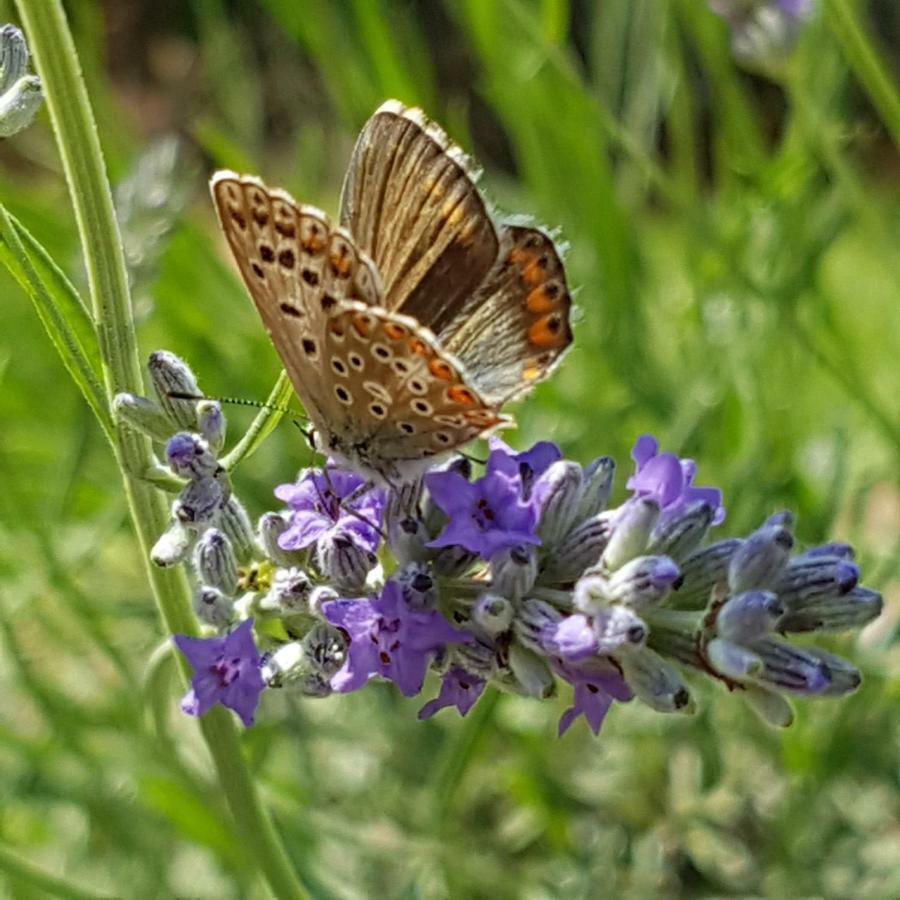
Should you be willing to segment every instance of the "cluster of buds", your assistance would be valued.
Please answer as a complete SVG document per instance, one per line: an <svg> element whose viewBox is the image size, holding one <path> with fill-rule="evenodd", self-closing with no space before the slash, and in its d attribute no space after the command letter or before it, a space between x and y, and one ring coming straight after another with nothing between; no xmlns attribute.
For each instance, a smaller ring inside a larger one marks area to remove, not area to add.
<svg viewBox="0 0 900 900"><path fill-rule="evenodd" d="M561 734L581 715L596 734L612 702L636 698L659 712L690 713L696 708L686 672L712 677L743 698L772 725L791 723L790 696L839 696L857 688L861 676L851 664L818 648L790 643L789 635L857 629L880 614L881 596L861 586L849 546L833 544L794 553L791 515L779 513L748 537L707 542L708 532L725 519L719 490L694 485L695 464L660 451L652 437L639 438L632 455L636 471L627 481L630 498L610 509L614 463L604 456L582 468L545 441L519 454L494 437L483 476L474 479L470 461L460 457L427 473L420 482L389 491L335 466L304 470L295 482L275 489L286 509L262 515L254 532L218 460L226 434L220 408L199 397L195 378L172 354L156 353L149 364L157 401L123 395L116 401L120 416L165 444L169 475L181 484L170 525L152 552L158 565L191 562L196 582L195 610L213 637L176 640L196 672L182 709L195 716L222 702L249 724L265 688L293 689L313 698L357 690L373 679L392 681L405 697L421 693L429 670L442 677L439 693L419 710L422 719L452 705L464 716L488 687L546 700L567 684L574 695L558 726Z"/></svg>
<svg viewBox="0 0 900 900"><path fill-rule="evenodd" d="M40 78L27 72L29 53L22 31L10 24L0 27L0 137L9 137L21 131L30 124L42 102L43 96Z"/></svg>

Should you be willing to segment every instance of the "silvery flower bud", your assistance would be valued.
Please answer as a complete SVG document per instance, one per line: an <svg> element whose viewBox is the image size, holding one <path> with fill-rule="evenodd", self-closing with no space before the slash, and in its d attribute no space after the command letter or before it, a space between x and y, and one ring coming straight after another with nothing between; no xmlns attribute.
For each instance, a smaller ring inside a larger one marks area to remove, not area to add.
<svg viewBox="0 0 900 900"><path fill-rule="evenodd" d="M776 583L782 571L787 564L794 541L792 534L784 525L774 523L765 525L749 536L735 552L730 562L728 573L728 583L732 593L738 593L752 589L769 587Z"/></svg>
<svg viewBox="0 0 900 900"><path fill-rule="evenodd" d="M749 683L744 686L741 696L754 711L766 724L779 728L787 728L793 723L794 715L791 705L782 695L755 684Z"/></svg>
<svg viewBox="0 0 900 900"><path fill-rule="evenodd" d="M457 546L450 546L439 549L433 558L432 565L436 574L443 577L452 578L461 576L471 569L478 558L476 554Z"/></svg>
<svg viewBox="0 0 900 900"><path fill-rule="evenodd" d="M635 557L644 553L651 533L660 515L659 503L651 498L640 497L631 499L618 509L613 525L612 533L601 560L601 565L611 572Z"/></svg>
<svg viewBox="0 0 900 900"><path fill-rule="evenodd" d="M333 692L330 682L325 676L318 672L313 670L309 670L301 673L296 680L291 686L299 691L305 697L317 699L321 699L330 696Z"/></svg>
<svg viewBox="0 0 900 900"><path fill-rule="evenodd" d="M391 577L399 585L405 604L411 609L417 611L433 610L437 607L438 599L438 587L427 566L421 563L411 563L404 567Z"/></svg>
<svg viewBox="0 0 900 900"><path fill-rule="evenodd" d="M471 613L472 620L477 625L488 635L495 636L506 631L511 627L515 612L512 602L506 597L493 593L487 592L480 595L473 606Z"/></svg>
<svg viewBox="0 0 900 900"><path fill-rule="evenodd" d="M224 499L222 486L218 479L212 478L204 478L191 481L184 489L173 503L172 510L173 517L184 524L199 528L212 524Z"/></svg>
<svg viewBox="0 0 900 900"><path fill-rule="evenodd" d="M621 602L638 609L646 608L660 603L680 574L679 569L668 556L640 556L627 563L610 575L606 580L605 595L608 602Z"/></svg>
<svg viewBox="0 0 900 900"><path fill-rule="evenodd" d="M526 695L541 699L546 699L554 695L556 683L552 672L545 658L514 641L509 647L509 666L516 680Z"/></svg>
<svg viewBox="0 0 900 900"><path fill-rule="evenodd" d="M609 580L607 575L601 574L595 569L590 569L576 583L573 590L572 599L574 608L590 615L596 614L608 604L607 593Z"/></svg>
<svg viewBox="0 0 900 900"><path fill-rule="evenodd" d="M351 533L324 534L316 543L316 562L319 570L327 580L339 588L356 592L364 587L369 571L378 563L375 555L357 542Z"/></svg>
<svg viewBox="0 0 900 900"><path fill-rule="evenodd" d="M492 591L517 600L530 591L535 582L538 568L536 548L528 545L517 545L495 553L490 562Z"/></svg>
<svg viewBox="0 0 900 900"><path fill-rule="evenodd" d="M593 628L597 641L597 653L604 655L611 654L627 644L638 648L645 643L649 633L649 628L637 614L626 606L616 605L600 611L593 619Z"/></svg>
<svg viewBox="0 0 900 900"><path fill-rule="evenodd" d="M264 681L269 687L278 688L295 682L305 672L307 659L303 646L299 641L293 641L282 645L273 652L265 657L261 672Z"/></svg>
<svg viewBox="0 0 900 900"><path fill-rule="evenodd" d="M338 599L340 595L333 587L326 585L321 585L312 589L310 595L308 604L310 612L318 617L323 617L322 608L325 603Z"/></svg>
<svg viewBox="0 0 900 900"><path fill-rule="evenodd" d="M347 642L339 631L326 623L318 623L312 627L303 639L302 644L307 663L328 679L343 667L346 658Z"/></svg>
<svg viewBox="0 0 900 900"><path fill-rule="evenodd" d="M859 686L861 679L858 671L846 661L820 650L800 647L773 638L754 642L750 648L762 658L765 667L757 679L781 691L800 694L826 696L836 696L852 692Z"/></svg>
<svg viewBox="0 0 900 900"><path fill-rule="evenodd" d="M727 640L743 644L763 637L771 633L785 610L777 594L765 591L749 591L729 597L717 614L715 625L717 634Z"/></svg>
<svg viewBox="0 0 900 900"><path fill-rule="evenodd" d="M222 629L229 625L234 617L234 600L216 588L209 585L199 585L194 593L193 608L198 619L217 628Z"/></svg>
<svg viewBox="0 0 900 900"><path fill-rule="evenodd" d="M198 432L208 444L214 454L220 453L224 447L226 434L226 420L219 403L211 400L198 401L196 406L197 428Z"/></svg>
<svg viewBox="0 0 900 900"><path fill-rule="evenodd" d="M236 558L230 542L220 531L214 528L209 528L201 536L194 549L194 562L201 583L214 587L226 595L233 596L237 589L238 575Z"/></svg>
<svg viewBox="0 0 900 900"><path fill-rule="evenodd" d="M157 404L146 398L130 393L120 393L115 396L113 403L113 412L118 419L158 442L166 442L172 434L173 430L172 424Z"/></svg>
<svg viewBox="0 0 900 900"><path fill-rule="evenodd" d="M433 552L427 546L429 536L424 523L420 518L413 516L405 516L401 518L386 518L388 525L388 543L396 559L400 565L425 562L432 556Z"/></svg>
<svg viewBox="0 0 900 900"><path fill-rule="evenodd" d="M545 560L539 579L542 583L555 584L563 584L576 580L587 568L597 564L608 542L612 529L610 513L600 513L582 521L573 528L555 550L551 552Z"/></svg>
<svg viewBox="0 0 900 900"><path fill-rule="evenodd" d="M813 555L803 555L791 560L774 587L789 610L805 607L810 602L821 597L842 595L850 592L857 586L859 578L859 568L852 561L836 557Z"/></svg>
<svg viewBox="0 0 900 900"><path fill-rule="evenodd" d="M706 646L705 653L708 661L712 668L727 678L737 681L744 681L760 674L764 668L763 660L754 652L744 647L722 638L713 638Z"/></svg>
<svg viewBox="0 0 900 900"><path fill-rule="evenodd" d="M238 562L245 565L251 560L257 549L255 543L252 525L245 508L235 495L231 494L220 507L218 521L219 528L232 544Z"/></svg>
<svg viewBox="0 0 900 900"><path fill-rule="evenodd" d="M451 646L443 665L448 669L453 665L458 665L474 676L484 681L488 681L495 676L498 670L498 665L496 649L489 643L477 639L463 644L456 644Z"/></svg>
<svg viewBox="0 0 900 900"><path fill-rule="evenodd" d="M171 437L166 444L166 459L173 472L183 478L195 479L212 477L220 468L218 461L210 449L206 441L197 435L185 432L179 432Z"/></svg>
<svg viewBox="0 0 900 900"><path fill-rule="evenodd" d="M582 487L579 498L576 516L576 521L593 518L605 509L608 503L615 471L615 462L609 457L599 457L591 462L584 468L582 476Z"/></svg>
<svg viewBox="0 0 900 900"><path fill-rule="evenodd" d="M9 89L0 94L0 138L7 138L26 128L31 122L43 100L41 81L37 75L25 75L17 80Z"/></svg>
<svg viewBox="0 0 900 900"><path fill-rule="evenodd" d="M778 630L784 633L801 633L815 631L826 631L833 632L862 627L879 616L883 606L882 596L877 592L861 587L857 587L848 593L840 595L823 595L804 602L789 610L778 623Z"/></svg>
<svg viewBox="0 0 900 900"><path fill-rule="evenodd" d="M535 495L540 506L540 519L537 526L537 533L543 547L552 549L560 543L575 522L582 485L582 476L581 467L573 462L561 460L553 463L541 476L535 488Z"/></svg>
<svg viewBox="0 0 900 900"><path fill-rule="evenodd" d="M855 557L855 551L853 547L845 543L837 542L833 542L810 548L796 558L798 560L821 556L834 557L852 561Z"/></svg>
<svg viewBox="0 0 900 900"><path fill-rule="evenodd" d="M625 680L636 696L652 708L661 712L691 714L695 711L695 704L677 669L658 654L646 647L629 648L626 644L614 657L621 667Z"/></svg>
<svg viewBox="0 0 900 900"><path fill-rule="evenodd" d="M176 518L170 524L151 549L150 556L153 563L161 567L171 567L184 561L188 555L198 533L198 529Z"/></svg>
<svg viewBox="0 0 900 900"><path fill-rule="evenodd" d="M260 603L260 608L266 610L276 610L288 615L304 614L310 612L310 599L313 587L307 575L302 569L293 567L275 570L269 590Z"/></svg>
<svg viewBox="0 0 900 900"><path fill-rule="evenodd" d="M283 550L280 546L277 539L289 529L289 523L282 514L274 512L269 512L261 516L258 522L257 532L260 545L266 557L279 566L290 566L300 563L304 558L306 554L302 551Z"/></svg>
<svg viewBox="0 0 900 900"><path fill-rule="evenodd" d="M666 555L676 558L683 558L692 552L700 543L708 531L714 516L714 509L706 501L699 501L690 504L678 515L666 519L657 524L651 536L648 552L657 555Z"/></svg>
<svg viewBox="0 0 900 900"><path fill-rule="evenodd" d="M167 351L156 351L149 356L148 367L151 382L163 411L176 426L183 429L193 430L197 425L196 401L176 398L172 396L182 394L196 397L200 395L198 384L192 371L180 358Z"/></svg>
<svg viewBox="0 0 900 900"><path fill-rule="evenodd" d="M538 652L543 652L548 641L552 640L557 627L564 617L562 613L546 601L530 598L522 602L513 621L513 626L515 634L524 645Z"/></svg>
<svg viewBox="0 0 900 900"><path fill-rule="evenodd" d="M681 577L673 585L669 600L671 606L681 609L701 609L707 605L713 589L716 585L725 581L731 559L743 542L739 539L727 539L716 543L697 551L680 563Z"/></svg>

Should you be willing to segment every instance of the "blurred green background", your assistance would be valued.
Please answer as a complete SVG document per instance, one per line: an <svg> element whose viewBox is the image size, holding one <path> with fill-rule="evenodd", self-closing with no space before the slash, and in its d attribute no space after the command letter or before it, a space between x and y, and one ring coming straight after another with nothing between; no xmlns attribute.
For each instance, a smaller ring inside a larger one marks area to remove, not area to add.
<svg viewBox="0 0 900 900"><path fill-rule="evenodd" d="M276 357L224 253L204 184L214 167L252 172L333 213L355 132L385 97L420 105L485 166L482 185L503 213L524 213L561 232L580 311L574 348L555 378L518 406L515 445L549 437L580 461L611 453L620 463L620 496L632 442L643 431L699 463L698 483L722 486L729 516L720 534L742 534L776 509L793 508L803 544L839 538L856 544L866 585L884 591L886 614L862 634L831 642L865 672L862 690L842 702L803 702L793 728L775 733L719 687L697 686L703 710L693 718L665 717L634 704L614 709L597 740L580 724L558 741L555 723L569 696L545 703L488 695L465 721L445 712L427 724L387 685L317 703L268 694L245 745L288 850L322 897L900 897L900 657L897 646L900 420L900 165L897 122L851 69L860 61L842 14L856 18L889 71L900 68L900 7L892 2L823 2L788 57L736 64L727 25L699 0L354 0L350 2L125 0L66 4L98 120L132 265L142 354L165 347L189 359L209 395L264 399L278 372ZM106 897L263 897L225 811L195 725L177 712L178 684L166 665L146 680L147 661L163 637L130 530L113 458L20 288L3 272L0 290L0 892L15 897L71 896L20 867L21 859ZM75 227L45 111L31 129L0 145L0 198L83 285ZM274 506L271 490L310 459L298 431L285 423L236 475L236 486L254 515ZM232 436L250 421L253 410L229 409ZM10 4L1 2L0 21L15 21Z"/></svg>

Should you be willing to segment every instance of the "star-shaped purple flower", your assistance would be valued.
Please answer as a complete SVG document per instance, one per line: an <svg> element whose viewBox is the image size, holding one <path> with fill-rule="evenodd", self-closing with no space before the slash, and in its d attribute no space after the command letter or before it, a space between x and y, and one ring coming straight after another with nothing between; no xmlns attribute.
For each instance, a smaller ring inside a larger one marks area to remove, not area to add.
<svg viewBox="0 0 900 900"><path fill-rule="evenodd" d="M237 713L246 728L251 726L261 693L265 686L260 670L261 661L252 633L253 620L246 620L224 638L198 639L176 634L173 638L174 643L193 668L191 688L182 700L181 707L186 714L197 717L205 715L217 702Z"/></svg>
<svg viewBox="0 0 900 900"><path fill-rule="evenodd" d="M447 643L463 643L469 639L467 635L456 630L436 611L413 611L404 601L401 586L389 580L377 599L340 599L325 603L322 608L325 618L345 633L350 641L345 664L331 679L331 687L340 694L357 690L375 676L393 681L405 697L414 696L420 692L428 666L435 653Z"/></svg>
<svg viewBox="0 0 900 900"><path fill-rule="evenodd" d="M644 435L637 440L631 454L636 467L635 473L628 479L626 487L634 492L635 497L649 497L659 502L662 518L670 518L677 515L691 502L704 501L711 507L714 513L711 525L718 525L725 519L725 512L720 489L708 487L694 487L692 483L696 472L696 465L692 459L680 459L672 453L658 453L658 443L652 436Z"/></svg>
<svg viewBox="0 0 900 900"><path fill-rule="evenodd" d="M555 462L563 458L559 448L551 442L539 442L527 451L516 453L500 437L491 437L488 442L491 453L490 457L496 470L501 471L511 477L519 476L522 487L523 499L529 499L534 482Z"/></svg>
<svg viewBox="0 0 900 900"><path fill-rule="evenodd" d="M564 712L558 725L558 735L562 736L579 716L583 716L593 733L597 735L607 712L613 701L627 702L632 696L630 689L613 666L601 659L581 667L555 661L552 666L560 677L572 684L574 691L573 706Z"/></svg>
<svg viewBox="0 0 900 900"><path fill-rule="evenodd" d="M485 685L483 680L472 675L460 667L454 666L443 677L441 686L438 696L424 705L417 715L421 721L429 718L442 709L451 706L455 706L461 716L465 716L483 692Z"/></svg>
<svg viewBox="0 0 900 900"><path fill-rule="evenodd" d="M383 491L374 489L355 495L365 482L363 478L346 470L330 467L326 471L306 470L296 483L279 485L274 494L291 508L290 526L278 539L279 546L286 550L303 550L326 535L334 537L351 533L357 544L372 552L376 550L380 541L380 527L385 498Z"/></svg>
<svg viewBox="0 0 900 900"><path fill-rule="evenodd" d="M488 560L498 551L522 544L539 544L540 540L535 533L538 516L536 508L524 499L521 474L509 474L511 457L502 450L491 452L484 477L473 483L454 471L436 472L425 475L425 484L437 506L448 516L449 522L439 536L427 545L431 547L459 546Z"/></svg>

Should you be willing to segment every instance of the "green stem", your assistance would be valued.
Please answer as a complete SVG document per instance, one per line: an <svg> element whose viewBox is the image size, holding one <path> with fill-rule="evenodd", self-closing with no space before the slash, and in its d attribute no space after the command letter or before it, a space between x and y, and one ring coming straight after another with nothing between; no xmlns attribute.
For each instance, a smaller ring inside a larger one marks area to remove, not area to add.
<svg viewBox="0 0 900 900"><path fill-rule="evenodd" d="M108 402L118 392L142 393L142 378L124 256L96 126L73 41L60 0L16 1L42 81L77 221L88 276L93 314L97 329ZM230 714L218 707L199 722L216 767L222 789L250 853L275 897L298 898L307 896L289 862L243 758L237 728ZM119 425L115 433L114 450L124 482L124 490L155 600L169 633L197 634L186 576L181 568L162 569L149 564L149 550L168 523L168 510L160 492L128 473L146 471L154 462L149 439ZM187 675L185 661L179 660L182 677Z"/></svg>
<svg viewBox="0 0 900 900"><path fill-rule="evenodd" d="M40 896L50 896L72 900L97 900L110 895L93 892L79 887L66 880L51 874L24 859L3 845L0 845L0 870L15 879L35 890L40 892Z"/></svg>
<svg viewBox="0 0 900 900"><path fill-rule="evenodd" d="M841 45L848 63L854 74L863 86L876 109L898 145L900 145L900 97L884 64L860 25L856 14L848 0L827 0L825 7L828 23Z"/></svg>

